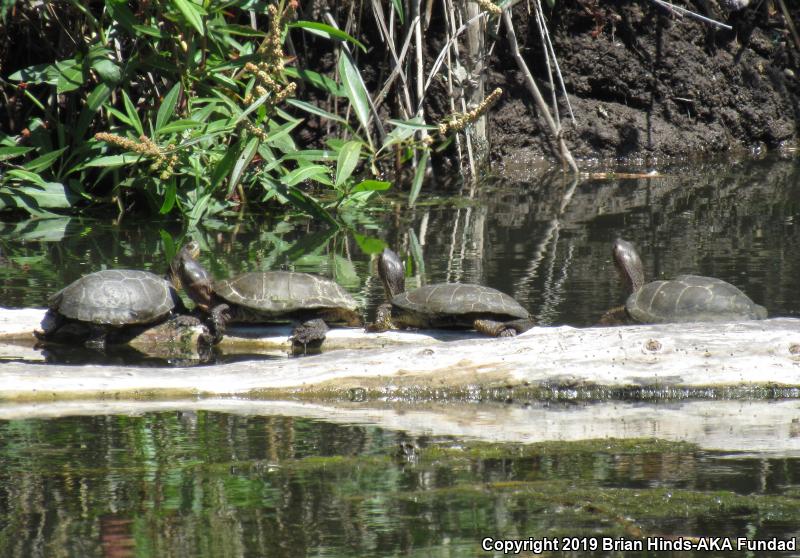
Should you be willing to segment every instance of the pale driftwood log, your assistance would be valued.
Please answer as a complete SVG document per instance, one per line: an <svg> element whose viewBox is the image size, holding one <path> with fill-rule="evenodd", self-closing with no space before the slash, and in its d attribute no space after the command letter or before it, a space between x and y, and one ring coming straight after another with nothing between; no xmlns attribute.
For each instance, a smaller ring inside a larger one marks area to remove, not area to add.
<svg viewBox="0 0 800 558"><path fill-rule="evenodd" d="M9 362L0 367L0 398L12 399L140 397L143 392L149 397L235 395L281 398L300 390L308 397L345 397L349 390L387 395L408 393L426 398L432 394L469 393L488 388L510 386L544 386L574 389L590 387L652 389L654 399L663 388L690 389L701 393L704 388L777 385L800 387L800 319L782 319L726 324L685 324L577 329L569 327L534 328L520 337L505 339L477 338L430 345L330 351L318 356L267 361L250 361L195 368L145 368L109 366L81 366L65 367ZM368 334L350 330L350 336L380 345L385 343ZM404 338L430 342L433 337L404 332Z"/></svg>
<svg viewBox="0 0 800 558"><path fill-rule="evenodd" d="M162 401L105 400L63 401L40 403L0 402L0 420L115 414L133 415L151 412L182 411L210 411L252 416L302 417L342 424L363 424L404 432L411 436L452 436L462 439L506 443L528 443L613 438L619 439L652 438L693 443L709 451L741 452L770 457L800 455L800 408L795 400L771 401L687 401L669 404L645 405L639 402L606 402L583 405L533 405L476 403L456 405L395 403L347 403L325 404L295 401L257 401L238 399L185 399Z"/></svg>

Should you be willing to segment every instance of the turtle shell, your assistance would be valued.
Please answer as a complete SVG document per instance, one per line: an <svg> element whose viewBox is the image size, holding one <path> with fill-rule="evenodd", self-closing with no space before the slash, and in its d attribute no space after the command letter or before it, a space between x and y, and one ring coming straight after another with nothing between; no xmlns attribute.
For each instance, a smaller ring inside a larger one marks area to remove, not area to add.
<svg viewBox="0 0 800 558"><path fill-rule="evenodd" d="M138 270L103 270L83 276L49 298L49 308L68 318L84 322L112 326L120 326L151 323L165 317L173 310L177 296L171 284L164 279L152 273Z"/></svg>
<svg viewBox="0 0 800 558"><path fill-rule="evenodd" d="M391 301L394 308L401 311L401 322L420 327L432 327L444 325L471 327L475 319L490 319L501 321L529 318L529 312L510 296L495 289L481 285L454 283L428 285L401 293L393 297Z"/></svg>
<svg viewBox="0 0 800 558"><path fill-rule="evenodd" d="M693 275L681 275L672 280L661 280L648 283L628 297L625 307L628 313L634 320L643 323L688 322L712 322L735 321L767 318L766 308L755 303L738 288L720 279Z"/></svg>
<svg viewBox="0 0 800 558"><path fill-rule="evenodd" d="M264 317L278 317L299 312L330 309L339 309L355 313L358 304L351 295L335 282L312 274L283 271L270 271L268 272L248 272L230 279L215 282L214 289L215 294L227 302L256 311Z"/></svg>

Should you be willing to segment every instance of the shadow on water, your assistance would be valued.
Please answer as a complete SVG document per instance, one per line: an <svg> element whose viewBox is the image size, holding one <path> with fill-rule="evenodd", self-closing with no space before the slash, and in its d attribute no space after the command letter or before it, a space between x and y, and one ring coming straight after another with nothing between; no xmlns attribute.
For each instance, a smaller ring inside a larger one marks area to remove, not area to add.
<svg viewBox="0 0 800 558"><path fill-rule="evenodd" d="M794 540L800 509L800 461L796 458L757 458L702 451L690 444L640 439L555 442L527 445L475 443L443 437L414 437L366 426L345 426L297 418L175 411L129 416L102 416L0 421L0 553L4 556L60 555L81 556L422 556L481 556L485 538L556 540L582 538L588 551L612 540L656 544L663 540L711 538ZM642 556L643 552L594 551L595 556ZM715 556L742 556L735 549ZM702 550L680 556L703 556Z"/></svg>

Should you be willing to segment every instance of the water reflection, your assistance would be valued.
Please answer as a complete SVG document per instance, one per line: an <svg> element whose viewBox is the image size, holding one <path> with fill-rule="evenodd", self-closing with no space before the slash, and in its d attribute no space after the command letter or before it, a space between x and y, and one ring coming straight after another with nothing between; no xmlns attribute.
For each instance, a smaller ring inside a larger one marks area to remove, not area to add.
<svg viewBox="0 0 800 558"><path fill-rule="evenodd" d="M315 555L344 556L429 555L476 556L482 537L509 538L581 536L640 538L650 536L793 537L800 506L793 497L771 495L798 492L800 460L723 457L703 452L689 445L650 441L612 441L524 446L473 444L446 438L414 438L372 427L334 425L297 418L249 416L200 411L151 413L140 416L101 416L0 422L0 554L4 556L290 556ZM404 444L413 444L417 457L411 461L397 454Z"/></svg>
<svg viewBox="0 0 800 558"><path fill-rule="evenodd" d="M239 222L209 221L193 234L205 247L200 260L219 278L249 270L288 269L320 273L340 282L372 311L384 295L371 267L368 250L381 250L382 242L412 257L414 276L408 283L457 281L483 283L513 295L544 324L591 325L610 307L620 304L625 297L610 259L610 243L620 235L636 243L651 279L688 272L719 277L741 288L774 315L800 315L800 296L795 283L800 271L797 222L800 216L800 163L786 159L662 168L663 177L646 179L583 179L565 206L564 194L572 185L559 176L533 183L506 178L493 180L450 197L431 198L408 209L401 198L385 197L385 206L353 223L353 234L319 229L312 223L250 216ZM123 222L119 227L113 223L66 218L4 225L0 229L0 250L9 260L0 267L0 306L43 306L46 296L85 273L107 267L125 267L164 271L172 238L179 242L182 234L175 224Z"/></svg>

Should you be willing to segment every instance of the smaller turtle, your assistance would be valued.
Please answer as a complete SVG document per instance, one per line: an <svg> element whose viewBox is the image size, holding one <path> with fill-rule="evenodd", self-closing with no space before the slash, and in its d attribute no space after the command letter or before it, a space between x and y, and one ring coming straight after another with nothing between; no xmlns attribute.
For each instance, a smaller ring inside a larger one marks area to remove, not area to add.
<svg viewBox="0 0 800 558"><path fill-rule="evenodd" d="M178 252L171 265L171 273L201 310L210 313L214 329L221 335L228 323L280 323L291 322L296 324L291 335L294 352L304 352L309 345L316 347L323 341L328 330L327 323L339 323L351 326L360 326L362 322L355 299L335 282L312 274L284 271L249 272L229 279L214 281L208 272L196 259L199 254L199 246L196 240L188 243Z"/></svg>
<svg viewBox="0 0 800 558"><path fill-rule="evenodd" d="M399 256L387 247L378 259L378 272L384 287L387 302L379 307L376 313L375 323L369 325L367 331L379 332L395 328L450 328L473 329L491 336L500 337L514 336L533 327L534 323L528 311L510 296L490 287L472 284L452 283L431 284L406 292L403 266Z"/></svg>
<svg viewBox="0 0 800 558"><path fill-rule="evenodd" d="M763 306L756 304L738 288L720 279L694 275L680 275L671 280L661 280L645 283L643 264L633 245L625 240L618 239L613 243L612 254L615 265L629 295L623 308L612 309L600 321L605 324L624 322L625 318L641 323L700 322L717 322L762 319L767 318L767 311Z"/></svg>
<svg viewBox="0 0 800 558"><path fill-rule="evenodd" d="M83 276L50 297L48 304L49 308L41 323L42 330L34 333L42 341L80 342L91 348L104 348L107 343L124 343L147 327L161 323L185 309L176 291L168 281L150 272L135 270L120 269L99 271ZM181 325L195 325L200 323L188 316L182 316Z"/></svg>

